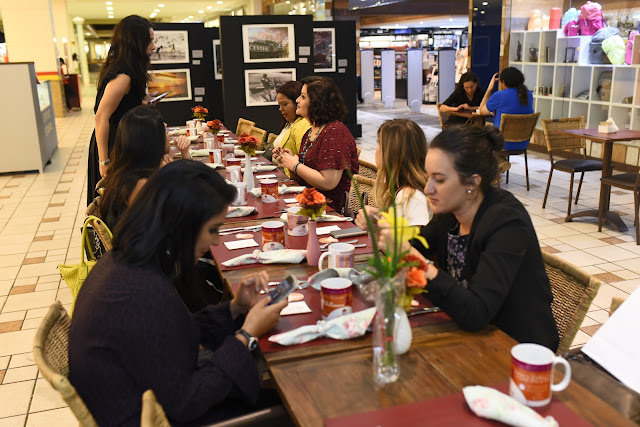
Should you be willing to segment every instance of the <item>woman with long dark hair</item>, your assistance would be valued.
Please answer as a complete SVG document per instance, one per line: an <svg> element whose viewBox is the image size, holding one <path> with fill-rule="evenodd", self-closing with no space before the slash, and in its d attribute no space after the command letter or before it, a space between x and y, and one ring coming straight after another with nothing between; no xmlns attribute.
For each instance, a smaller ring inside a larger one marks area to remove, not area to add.
<svg viewBox="0 0 640 427"><path fill-rule="evenodd" d="M100 426L140 425L141 397L144 391L152 388L172 425L205 425L257 409L255 403L265 400L260 388L260 376L252 351L256 348L257 340L276 324L288 299L267 306L270 298L259 293L267 289L268 277L264 271L243 278L239 290L230 302L209 306L194 314L189 311L176 289L193 281L196 274L196 260L209 251L210 246L219 244L218 231L236 194L235 188L227 184L216 171L198 162L179 160L164 167L151 177L115 229L112 250L106 253L90 272L78 296L69 333L69 378Z"/></svg>
<svg viewBox="0 0 640 427"><path fill-rule="evenodd" d="M494 74L488 87L480 106L480 114L487 115L495 114L493 124L496 128L500 129L501 118L502 114L530 114L534 113L533 104L533 95L524 84L525 78L521 71L513 67L509 67L502 70L498 78L498 73ZM529 140L520 142L505 142L504 147L505 150L519 150L527 147ZM499 81L499 92L492 94L494 86Z"/></svg>
<svg viewBox="0 0 640 427"><path fill-rule="evenodd" d="M277 89L277 99L280 111L283 117L283 126L280 133L273 143L273 152L277 153L283 149L289 149L295 156L299 152L303 137L310 127L310 123L302 117L296 114L296 99L301 95L302 83L297 81L288 81Z"/></svg>
<svg viewBox="0 0 640 427"><path fill-rule="evenodd" d="M150 56L155 50L153 28L149 21L137 15L132 15L125 18L116 25L111 41L110 49L100 71L97 84L98 90L94 109L95 115L95 129L91 138L88 163L87 206L93 201L96 184L101 178L106 177L109 165L111 161L110 156L112 151L119 122L126 112L142 103L145 97L146 85L150 79L148 72Z"/></svg>
<svg viewBox="0 0 640 427"><path fill-rule="evenodd" d="M468 110L474 110L479 107L486 91L479 86L480 80L474 73L469 71L461 76L459 81L456 85L454 92L444 101L440 107L440 111L444 113L455 111ZM459 116L450 115L445 125L447 126L457 124L462 124L466 123L467 119Z"/></svg>
<svg viewBox="0 0 640 427"><path fill-rule="evenodd" d="M311 125L301 143L300 151L296 156L290 149L283 149L274 156L279 164L289 170L296 181L302 185L314 187L327 197L329 206L340 212L344 209L346 199L345 194L349 192L351 182L348 171L355 175L358 171L359 166L355 141L350 131L341 121L347 113L342 94L333 80L326 77L311 76L302 80L303 85L300 96L296 101L296 114L306 119Z"/></svg>

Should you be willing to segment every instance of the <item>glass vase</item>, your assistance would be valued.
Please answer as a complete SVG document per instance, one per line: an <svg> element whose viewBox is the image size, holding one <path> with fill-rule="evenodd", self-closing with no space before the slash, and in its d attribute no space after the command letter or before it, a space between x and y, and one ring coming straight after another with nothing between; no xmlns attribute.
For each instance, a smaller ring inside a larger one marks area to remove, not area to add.
<svg viewBox="0 0 640 427"><path fill-rule="evenodd" d="M247 192L252 192L250 191L254 189L254 183L253 172L251 162L251 156L249 153L245 153L245 167L244 178L243 180L247 187Z"/></svg>
<svg viewBox="0 0 640 427"><path fill-rule="evenodd" d="M371 285L375 287L374 295L376 307L376 314L373 327L373 378L376 386L381 387L394 382L399 378L400 370L398 362L398 354L396 350L396 335L398 331L397 324L400 320L400 314L398 308L402 309L401 304L405 289L404 277L406 273L402 272L391 278L378 278L376 282Z"/></svg>

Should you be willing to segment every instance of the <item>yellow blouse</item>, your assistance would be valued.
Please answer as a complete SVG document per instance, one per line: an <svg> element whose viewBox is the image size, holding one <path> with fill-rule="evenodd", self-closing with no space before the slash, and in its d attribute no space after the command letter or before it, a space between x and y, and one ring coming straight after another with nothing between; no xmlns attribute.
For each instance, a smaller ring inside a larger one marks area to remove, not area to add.
<svg viewBox="0 0 640 427"><path fill-rule="evenodd" d="M294 155L297 155L300 149L301 143L303 138L305 134L312 125L305 119L299 116L291 125L288 130L283 130L283 132L287 132L281 138L282 143L279 145L283 148L286 148L291 150Z"/></svg>

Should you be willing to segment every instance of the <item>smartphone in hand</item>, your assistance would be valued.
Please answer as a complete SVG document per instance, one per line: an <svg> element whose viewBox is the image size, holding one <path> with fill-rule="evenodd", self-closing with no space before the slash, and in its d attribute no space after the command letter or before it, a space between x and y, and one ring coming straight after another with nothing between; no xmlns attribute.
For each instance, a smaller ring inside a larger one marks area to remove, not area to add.
<svg viewBox="0 0 640 427"><path fill-rule="evenodd" d="M297 285L297 279L292 275L285 279L273 290L269 292L269 296L271 297L271 301L266 305L271 305L279 302L285 299L291 293L296 289Z"/></svg>
<svg viewBox="0 0 640 427"><path fill-rule="evenodd" d="M157 103L158 102L169 94L169 92L165 92L149 100L149 104Z"/></svg>

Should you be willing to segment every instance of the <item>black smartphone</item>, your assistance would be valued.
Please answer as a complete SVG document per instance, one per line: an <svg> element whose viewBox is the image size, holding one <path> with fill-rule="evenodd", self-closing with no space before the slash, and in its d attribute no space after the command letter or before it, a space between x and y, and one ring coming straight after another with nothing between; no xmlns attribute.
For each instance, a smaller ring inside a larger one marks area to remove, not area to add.
<svg viewBox="0 0 640 427"><path fill-rule="evenodd" d="M288 276L273 290L268 293L272 300L266 305L271 305L279 302L286 298L296 289L297 285L297 279L293 276Z"/></svg>
<svg viewBox="0 0 640 427"><path fill-rule="evenodd" d="M353 237L365 235L367 234L367 231L361 229L357 227L353 227L349 228L344 229L331 231L330 234L332 237L340 239L340 238Z"/></svg>
<svg viewBox="0 0 640 427"><path fill-rule="evenodd" d="M170 92L165 92L155 97L150 99L149 102L150 104L155 103L167 96Z"/></svg>

